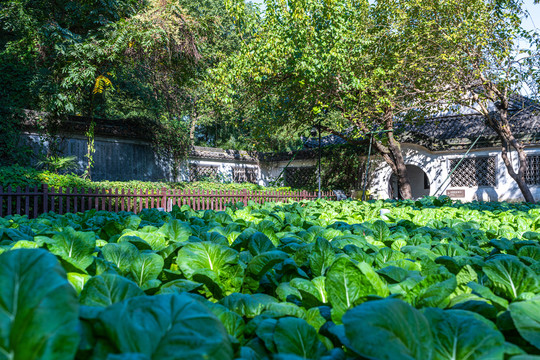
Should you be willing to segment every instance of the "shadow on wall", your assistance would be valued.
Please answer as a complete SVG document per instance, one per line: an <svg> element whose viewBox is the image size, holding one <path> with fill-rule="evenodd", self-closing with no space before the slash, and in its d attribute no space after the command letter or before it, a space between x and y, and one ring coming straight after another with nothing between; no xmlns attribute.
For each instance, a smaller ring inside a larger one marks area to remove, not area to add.
<svg viewBox="0 0 540 360"><path fill-rule="evenodd" d="M522 193L519 189L518 185L514 182L512 187L508 189L505 190L504 193L500 193L497 200L494 201L520 202L524 202L525 201ZM535 191L535 189L531 188L530 188L536 201L540 201L540 191Z"/></svg>
<svg viewBox="0 0 540 360"><path fill-rule="evenodd" d="M490 187L479 187L476 191L473 197L473 200L482 201L498 201L499 197L497 192L494 188ZM515 194L510 197L514 198Z"/></svg>
<svg viewBox="0 0 540 360"><path fill-rule="evenodd" d="M161 180L173 180L172 171L172 160L166 156L159 155L154 151L149 143L134 141L120 141L112 139L95 139L94 166L92 170L92 180L99 180L123 181L132 180L156 181ZM60 156L76 156L78 168L73 172L81 176L87 165L87 140L83 138L75 138L57 137L58 142L56 146ZM49 139L33 134L23 136L22 142L32 147L36 159L46 154L50 145ZM38 162L34 160L30 165L34 165Z"/></svg>
<svg viewBox="0 0 540 360"><path fill-rule="evenodd" d="M433 166L430 162L421 167L416 165L408 164L406 166L411 187L412 199L418 199L430 195L434 195L437 190L440 196L443 192L444 194L445 186L439 190L442 173L442 168ZM397 178L394 174L389 171L388 172L390 176L388 180L387 190L388 198L398 199L401 198L398 193ZM435 181L437 178L439 181Z"/></svg>

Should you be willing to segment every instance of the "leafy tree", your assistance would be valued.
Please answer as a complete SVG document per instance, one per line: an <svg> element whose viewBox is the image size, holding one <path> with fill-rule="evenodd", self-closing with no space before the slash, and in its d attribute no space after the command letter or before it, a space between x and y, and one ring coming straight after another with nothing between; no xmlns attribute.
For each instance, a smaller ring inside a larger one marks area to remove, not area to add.
<svg viewBox="0 0 540 360"><path fill-rule="evenodd" d="M450 74L443 61L452 43L445 38L444 32L432 29L447 26L446 30L451 32L453 23L447 20L457 11L456 2L412 0L384 0L371 4L366 1L324 1L318 0L285 2L270 0L265 2L266 11L250 42L243 47L238 55L232 58L213 72L219 90L216 95L221 104L231 105L240 113L253 108L250 121L264 129L259 135L268 137L276 128L284 127L296 132L316 125L325 131L346 137L350 142L365 142L373 131L384 134L373 139L376 147L398 178L401 194L405 198L411 198L411 190L403 157L394 129L397 121L412 121L425 110L432 110L446 89L441 85ZM272 114L274 121L264 123L269 117L263 114Z"/></svg>
<svg viewBox="0 0 540 360"><path fill-rule="evenodd" d="M204 41L201 24L187 14L177 1L137 1L127 0L106 2L96 1L77 3L65 1L51 3L44 1L12 0L3 5L0 16L3 20L0 35L0 41L3 46L0 59L3 80L7 85L2 90L3 100L0 106L12 109L30 109L48 112L54 120L65 114L83 115L92 119L96 117L116 118L137 117L152 119L163 128L168 129L171 122L184 122L184 86L193 76L200 55L197 46ZM88 176L92 164L94 120L88 126ZM177 146L185 146L181 138Z"/></svg>
<svg viewBox="0 0 540 360"><path fill-rule="evenodd" d="M204 81L208 70L237 50L240 45L239 34L222 1L208 0L197 2L185 0L151 0L145 1L127 0L71 2L62 0L52 3L45 1L10 0L3 3L0 13L2 24L0 28L0 81L8 85L0 89L0 107L10 109L32 109L49 113L51 122L66 114L84 115L90 119L97 117L113 119L129 118L150 119L156 123L155 143L159 151L173 154L175 161L184 156L189 148L189 139L193 142L197 123L208 134L219 128L222 137L242 134L241 130L231 126L225 127L217 126L218 115L202 99L208 91ZM91 120L88 125L88 177L92 161L94 124Z"/></svg>
<svg viewBox="0 0 540 360"><path fill-rule="evenodd" d="M534 99L539 96L538 87L540 80L540 57L539 48L540 38L537 33L525 31L521 26L522 18L526 15L522 1L504 0L492 0L490 1L476 1L474 6L460 18L456 19L456 23L470 24L474 31L456 41L452 38L459 50L458 55L448 59L448 66L456 71L453 78L457 86L453 87L458 91L450 101L460 103L481 114L490 128L494 130L501 142L501 155L508 173L516 182L526 201L531 203L535 201L525 179L528 165L523 143L513 133L512 117L523 111L534 113L537 103L521 96L524 92ZM516 170L510 156L512 149L517 152L519 162Z"/></svg>

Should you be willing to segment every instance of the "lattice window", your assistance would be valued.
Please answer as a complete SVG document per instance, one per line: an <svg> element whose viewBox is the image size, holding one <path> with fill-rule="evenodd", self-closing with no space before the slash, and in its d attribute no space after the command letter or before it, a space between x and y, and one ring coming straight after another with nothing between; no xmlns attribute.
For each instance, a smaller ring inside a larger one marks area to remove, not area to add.
<svg viewBox="0 0 540 360"><path fill-rule="evenodd" d="M528 155L527 158L528 168L526 174L525 173L526 183L529 185L540 185L540 155Z"/></svg>
<svg viewBox="0 0 540 360"><path fill-rule="evenodd" d="M316 167L287 167L285 170L285 181L286 185L295 188L300 188L313 187L316 181Z"/></svg>
<svg viewBox="0 0 540 360"><path fill-rule="evenodd" d="M218 166L203 166L195 164L189 164L190 176L190 181L216 180L218 177Z"/></svg>
<svg viewBox="0 0 540 360"><path fill-rule="evenodd" d="M361 189L364 178L365 168L362 166L366 164L357 160L359 159L352 159L346 157L334 159L335 158L326 159L322 166L322 186L331 189L335 189L348 191ZM317 186L316 182L313 185L314 190ZM314 175L318 175L316 171Z"/></svg>
<svg viewBox="0 0 540 360"><path fill-rule="evenodd" d="M473 158L465 158L451 176L451 187L464 187L487 186L496 186L496 174L495 157L477 157ZM452 159L450 162L451 170L459 163L460 159Z"/></svg>
<svg viewBox="0 0 540 360"><path fill-rule="evenodd" d="M252 183L257 183L257 169L252 167L236 167L234 168L233 169L233 181L237 183L249 182Z"/></svg>

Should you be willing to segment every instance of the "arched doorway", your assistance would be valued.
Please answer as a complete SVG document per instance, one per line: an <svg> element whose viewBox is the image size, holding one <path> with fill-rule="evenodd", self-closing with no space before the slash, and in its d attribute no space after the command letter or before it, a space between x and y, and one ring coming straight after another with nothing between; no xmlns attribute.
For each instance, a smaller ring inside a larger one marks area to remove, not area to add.
<svg viewBox="0 0 540 360"><path fill-rule="evenodd" d="M409 178L411 186L411 190L413 199L417 199L426 196L430 195L430 181L427 175L420 167L413 165L406 165L407 171ZM398 189L397 177L393 174L392 174L389 181L388 188L389 197L395 199L401 199Z"/></svg>

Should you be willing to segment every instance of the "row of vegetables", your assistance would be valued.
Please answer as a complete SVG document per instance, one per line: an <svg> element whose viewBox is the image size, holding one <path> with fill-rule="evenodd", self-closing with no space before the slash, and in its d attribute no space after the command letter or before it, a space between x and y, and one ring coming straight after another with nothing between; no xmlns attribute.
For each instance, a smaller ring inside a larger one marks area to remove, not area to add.
<svg viewBox="0 0 540 360"><path fill-rule="evenodd" d="M148 209L139 214L96 211L62 215L47 213L34 220L19 215L0 219L0 359L105 359L116 360L165 359L427 359L494 359L531 360L540 358L540 208L524 204L490 203L457 204L446 198L426 198L419 201L320 201L283 204L239 204L224 211L197 211L175 207L171 213ZM382 221L381 209L390 210Z"/></svg>

